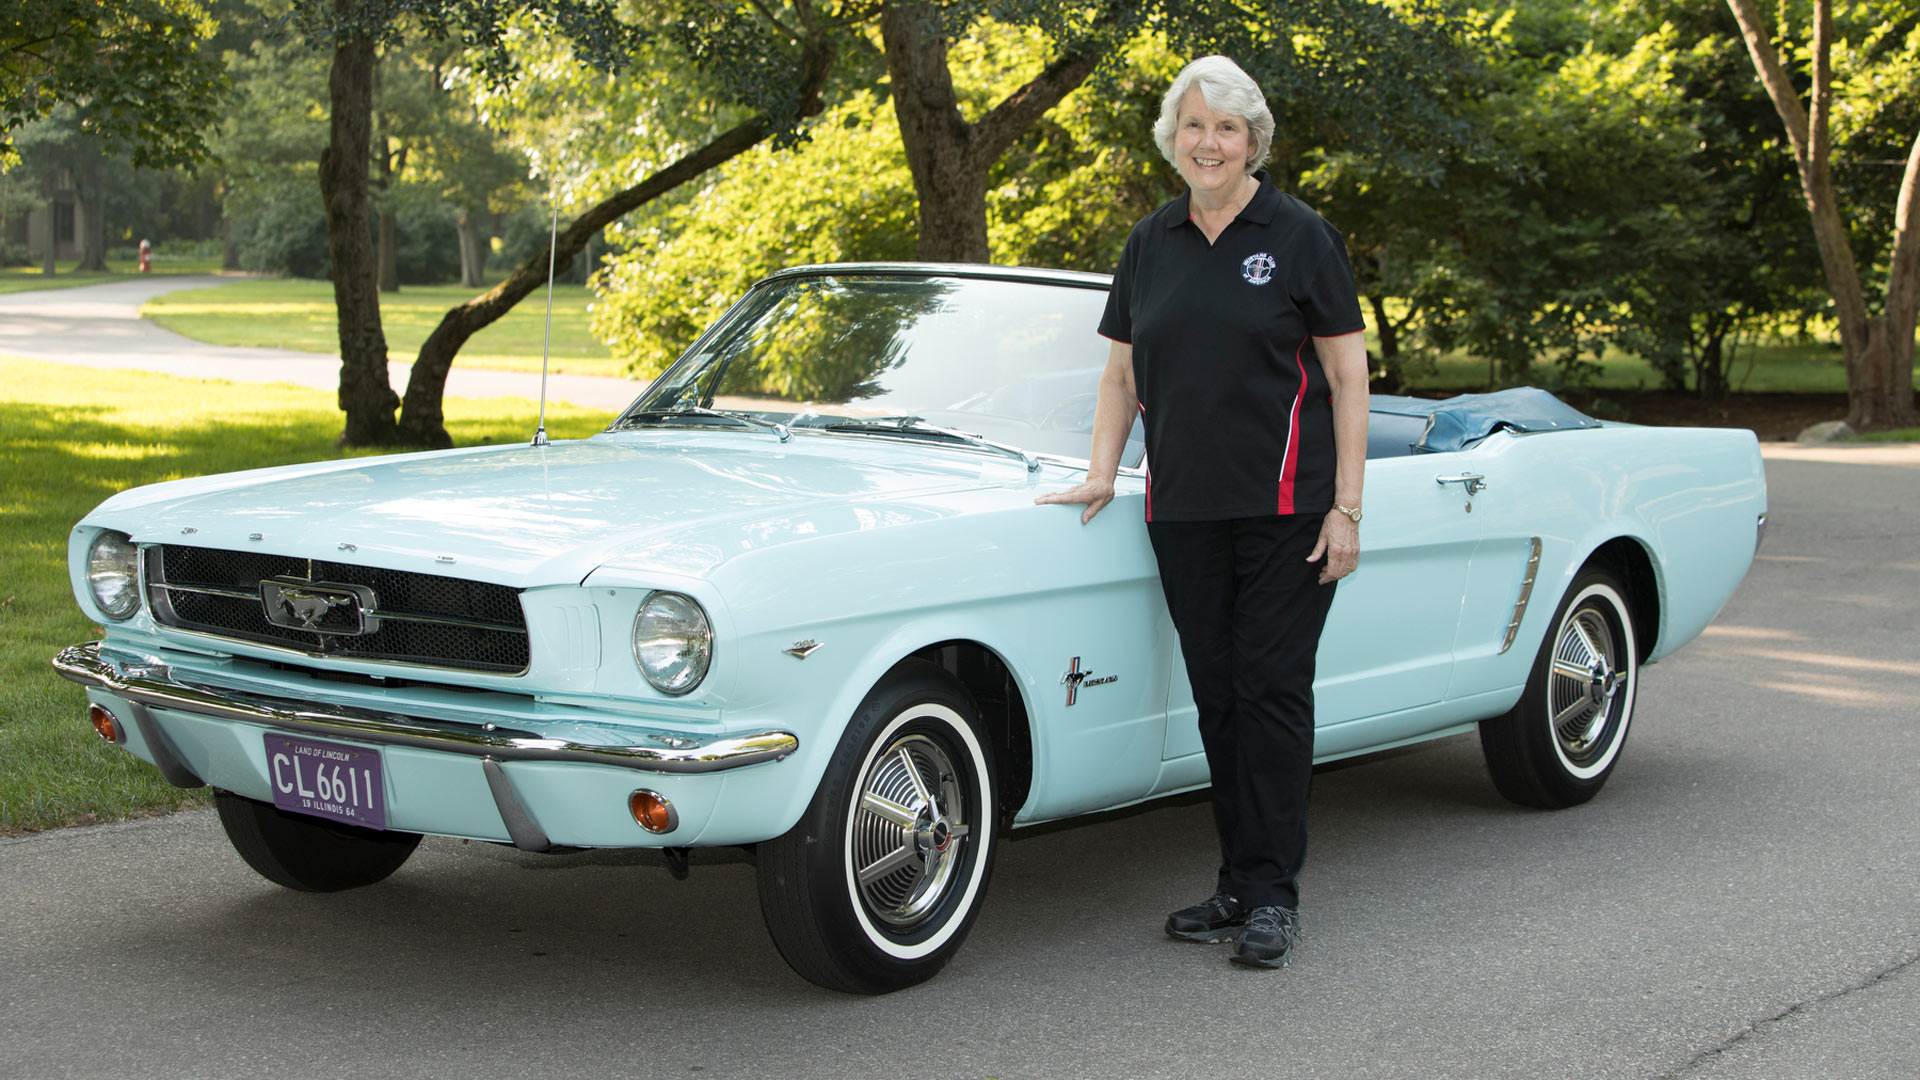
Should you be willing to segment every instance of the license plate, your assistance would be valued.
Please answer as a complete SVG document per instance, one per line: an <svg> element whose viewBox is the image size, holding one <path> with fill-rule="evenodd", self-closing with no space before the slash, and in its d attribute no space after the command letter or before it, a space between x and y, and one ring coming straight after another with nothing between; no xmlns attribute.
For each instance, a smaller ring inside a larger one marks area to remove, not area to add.
<svg viewBox="0 0 1920 1080"><path fill-rule="evenodd" d="M288 811L324 818L371 829L386 829L382 759L378 750L269 733L264 736L275 807Z"/></svg>

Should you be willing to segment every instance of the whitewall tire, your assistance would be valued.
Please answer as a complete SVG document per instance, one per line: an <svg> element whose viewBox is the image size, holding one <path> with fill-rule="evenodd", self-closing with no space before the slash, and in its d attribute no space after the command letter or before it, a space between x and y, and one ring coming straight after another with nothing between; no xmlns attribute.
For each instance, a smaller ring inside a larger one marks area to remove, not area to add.
<svg viewBox="0 0 1920 1080"><path fill-rule="evenodd" d="M1550 809L1578 805L1597 794L1617 764L1633 716L1639 665L1639 647L1625 587L1610 571L1589 568L1577 578L1562 601L1538 653L1522 698L1509 713L1480 723L1482 747L1495 785L1505 797L1519 804Z"/></svg>
<svg viewBox="0 0 1920 1080"><path fill-rule="evenodd" d="M867 696L850 723L811 802L795 829L758 847L758 880L764 920L783 956L798 974L825 988L854 993L883 993L919 983L939 971L960 947L981 905L995 852L995 781L991 747L970 697L941 668L913 660L897 667Z"/></svg>

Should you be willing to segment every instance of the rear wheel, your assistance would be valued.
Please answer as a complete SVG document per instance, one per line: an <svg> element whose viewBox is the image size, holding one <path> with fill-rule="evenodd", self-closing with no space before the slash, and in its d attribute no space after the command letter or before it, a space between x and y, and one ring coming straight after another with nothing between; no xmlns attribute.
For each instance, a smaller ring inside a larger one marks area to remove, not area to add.
<svg viewBox="0 0 1920 1080"><path fill-rule="evenodd" d="M764 920L781 954L798 974L822 987L852 993L883 993L920 983L938 972L960 947L979 908L994 857L994 776L988 741L970 697L935 665L914 661L897 668L869 694L850 723L814 798L798 824L785 835L757 846L758 880Z"/></svg>
<svg viewBox="0 0 1920 1080"><path fill-rule="evenodd" d="M1612 573L1598 569L1584 571L1573 583L1556 614L1552 629L1542 644L1522 698L1509 713L1483 721L1479 727L1484 753L1495 785L1506 798L1523 805L1552 809L1581 804L1599 792L1616 764L1629 730L1637 688L1638 648L1625 588Z"/></svg>
<svg viewBox="0 0 1920 1080"><path fill-rule="evenodd" d="M225 791L215 791L215 803L222 824L235 850L249 866L268 880L294 890L312 892L340 891L376 883L391 875L409 858L422 838L419 834L370 830L296 814Z"/></svg>

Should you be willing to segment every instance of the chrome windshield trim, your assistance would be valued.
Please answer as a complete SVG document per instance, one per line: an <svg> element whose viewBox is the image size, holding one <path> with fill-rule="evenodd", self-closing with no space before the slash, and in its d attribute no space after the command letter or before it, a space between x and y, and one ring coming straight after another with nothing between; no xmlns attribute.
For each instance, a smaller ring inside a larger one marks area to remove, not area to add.
<svg viewBox="0 0 1920 1080"><path fill-rule="evenodd" d="M504 728L482 729L474 726L350 707L284 700L176 680L169 665L93 642L64 649L51 662L60 675L74 682L107 690L135 703L290 731L384 745L410 747L506 761L556 761L611 765L652 772L709 773L786 758L798 748L797 736L776 730L730 736L663 731L635 733L656 745L592 745L541 737L534 732Z"/></svg>
<svg viewBox="0 0 1920 1080"><path fill-rule="evenodd" d="M811 264L784 268L768 275L755 285L796 277L819 276L878 276L951 277L1011 281L1105 290L1110 288L1111 275L1042 268L953 263L861 262L857 263Z"/></svg>

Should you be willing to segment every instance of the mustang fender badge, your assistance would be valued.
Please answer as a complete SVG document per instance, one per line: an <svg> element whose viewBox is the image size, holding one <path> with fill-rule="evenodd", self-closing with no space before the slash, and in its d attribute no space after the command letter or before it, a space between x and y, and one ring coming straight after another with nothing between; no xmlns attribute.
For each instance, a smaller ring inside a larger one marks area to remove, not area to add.
<svg viewBox="0 0 1920 1080"><path fill-rule="evenodd" d="M811 638L796 641L793 645L782 651L799 659L803 660L819 649L823 643Z"/></svg>
<svg viewBox="0 0 1920 1080"><path fill-rule="evenodd" d="M1061 682L1068 687L1066 706L1076 705L1078 689L1109 684L1119 681L1117 675L1094 676L1093 672L1081 669L1081 657L1073 657L1069 669L1063 676Z"/></svg>

